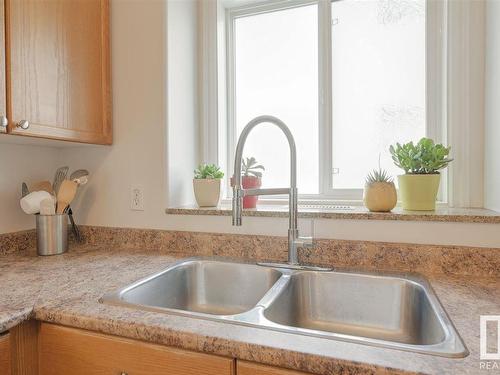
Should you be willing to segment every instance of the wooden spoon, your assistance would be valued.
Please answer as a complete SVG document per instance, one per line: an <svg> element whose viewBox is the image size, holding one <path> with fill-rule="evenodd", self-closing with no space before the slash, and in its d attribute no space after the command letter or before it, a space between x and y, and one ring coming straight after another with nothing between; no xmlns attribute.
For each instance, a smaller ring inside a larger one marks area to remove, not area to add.
<svg viewBox="0 0 500 375"><path fill-rule="evenodd" d="M59 188L57 195L57 207L56 214L62 214L67 206L71 203L74 198L76 194L77 188L78 186L76 182L68 180L63 180Z"/></svg>
<svg viewBox="0 0 500 375"><path fill-rule="evenodd" d="M52 184L48 181L41 181L36 183L32 186L31 191L45 191L51 194L54 194L53 187L52 189Z"/></svg>

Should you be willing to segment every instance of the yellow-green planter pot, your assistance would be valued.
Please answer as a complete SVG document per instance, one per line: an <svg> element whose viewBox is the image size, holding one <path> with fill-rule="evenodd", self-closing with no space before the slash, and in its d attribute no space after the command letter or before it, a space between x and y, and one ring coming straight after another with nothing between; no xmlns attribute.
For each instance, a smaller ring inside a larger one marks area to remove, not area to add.
<svg viewBox="0 0 500 375"><path fill-rule="evenodd" d="M399 190L403 209L407 210L430 211L435 210L435 206L440 182L440 173L434 174L407 174L398 176Z"/></svg>

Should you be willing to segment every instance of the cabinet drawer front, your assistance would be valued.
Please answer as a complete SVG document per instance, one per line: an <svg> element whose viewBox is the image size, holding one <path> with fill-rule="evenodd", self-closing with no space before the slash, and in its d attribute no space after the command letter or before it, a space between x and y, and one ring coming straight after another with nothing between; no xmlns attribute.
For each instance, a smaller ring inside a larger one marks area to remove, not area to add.
<svg viewBox="0 0 500 375"><path fill-rule="evenodd" d="M10 356L11 352L10 339L9 333L0 335L0 373L3 375L10 375L11 373L10 368L11 370L11 360Z"/></svg>
<svg viewBox="0 0 500 375"><path fill-rule="evenodd" d="M311 375L307 373L275 367L237 360L237 374L240 375Z"/></svg>
<svg viewBox="0 0 500 375"><path fill-rule="evenodd" d="M131 375L228 375L234 375L234 359L186 351L113 336L104 335L82 330L47 324L42 324L40 334L40 375L61 375L65 374L80 375L96 374L117 375L124 373Z"/></svg>

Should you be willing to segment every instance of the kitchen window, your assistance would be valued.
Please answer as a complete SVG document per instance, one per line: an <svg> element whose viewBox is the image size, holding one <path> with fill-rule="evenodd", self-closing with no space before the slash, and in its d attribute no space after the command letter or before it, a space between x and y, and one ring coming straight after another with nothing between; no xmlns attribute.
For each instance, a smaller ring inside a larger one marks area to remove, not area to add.
<svg viewBox="0 0 500 375"><path fill-rule="evenodd" d="M220 163L232 175L234 151L241 130L254 117L265 114L279 117L290 127L297 145L298 188L301 199L320 201L355 201L361 199L365 176L380 164L394 176L401 172L393 165L388 151L389 145L398 142L417 141L425 135L443 142L445 132L439 100L442 96L442 58L440 52L442 33L433 31L441 28L439 13L441 3L422 0L363 0L315 1L303 0L248 2L241 6L241 2L220 0L218 4L217 40L212 42L217 46L217 66L212 69L217 72L217 113L207 120L208 129L217 123L216 136L205 129L204 159ZM244 156L255 156L266 168L263 179L263 187L287 186L289 179L289 154L286 139L277 128L261 126L251 133L244 150ZM441 200L446 199L444 178ZM227 197L232 191L227 187Z"/></svg>

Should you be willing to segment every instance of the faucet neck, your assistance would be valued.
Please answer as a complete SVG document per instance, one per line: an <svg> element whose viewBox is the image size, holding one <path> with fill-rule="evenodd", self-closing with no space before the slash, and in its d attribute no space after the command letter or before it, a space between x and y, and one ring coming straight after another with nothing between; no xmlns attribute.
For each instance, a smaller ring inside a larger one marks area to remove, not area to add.
<svg viewBox="0 0 500 375"><path fill-rule="evenodd" d="M280 120L273 116L264 115L257 117L249 122L242 131L237 144L234 163L234 172L233 176L234 180L234 188L239 189L241 188L241 170L243 149L249 134L256 126L262 123L270 123L275 125L282 130L288 140L290 151L290 188L292 189L297 187L296 178L296 148L294 139L292 134L288 127Z"/></svg>
<svg viewBox="0 0 500 375"><path fill-rule="evenodd" d="M246 195L262 195L289 194L289 218L288 241L288 263L294 265L298 265L298 247L312 247L312 238L299 237L297 218L298 214L298 195L296 177L296 148L294 139L288 127L280 120L271 116L261 116L254 119L247 124L243 130L238 141L236 149L234 167L233 184L232 219L233 225L240 226L242 223L242 213L243 197ZM272 123L280 128L287 138L290 149L290 188L286 189L255 189L243 190L241 186L241 169L243 149L247 138L252 129L261 123L267 122Z"/></svg>

